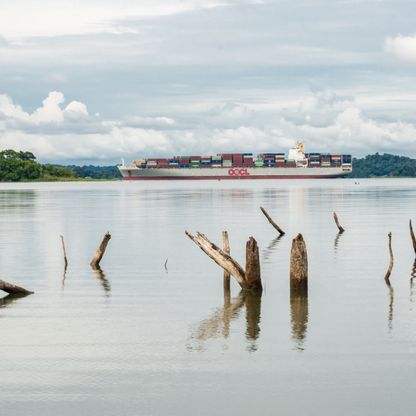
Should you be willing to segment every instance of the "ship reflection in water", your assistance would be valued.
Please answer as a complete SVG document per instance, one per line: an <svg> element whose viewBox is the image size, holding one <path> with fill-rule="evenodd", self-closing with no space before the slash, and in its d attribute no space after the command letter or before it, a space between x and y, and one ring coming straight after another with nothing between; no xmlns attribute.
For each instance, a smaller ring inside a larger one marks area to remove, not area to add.
<svg viewBox="0 0 416 416"><path fill-rule="evenodd" d="M248 343L247 350L253 352L257 350L257 343L260 333L261 305L261 294L240 291L237 297L231 300L229 291L224 293L224 306L218 309L210 316L202 321L192 332L188 349L196 351L204 351L207 342L211 339L221 338L226 339L230 336L231 330L231 323L238 318L243 307L245 307L246 317L246 328L245 335Z"/></svg>
<svg viewBox="0 0 416 416"><path fill-rule="evenodd" d="M308 321L308 295L307 290L303 291L298 290L291 293L290 298L291 321L292 331L292 339L294 340L296 349L302 352L305 348L304 345L306 340Z"/></svg>

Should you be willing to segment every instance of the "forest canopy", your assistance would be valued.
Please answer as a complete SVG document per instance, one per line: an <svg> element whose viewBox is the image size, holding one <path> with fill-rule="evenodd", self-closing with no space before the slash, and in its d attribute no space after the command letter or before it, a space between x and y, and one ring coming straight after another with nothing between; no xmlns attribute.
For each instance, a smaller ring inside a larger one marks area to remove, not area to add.
<svg viewBox="0 0 416 416"><path fill-rule="evenodd" d="M63 167L59 167L51 165L43 165L37 162L34 154L26 151L17 151L9 149L0 151L0 181L5 182L25 181L36 180L54 180L68 178L76 178L77 176L75 172L70 169Z"/></svg>

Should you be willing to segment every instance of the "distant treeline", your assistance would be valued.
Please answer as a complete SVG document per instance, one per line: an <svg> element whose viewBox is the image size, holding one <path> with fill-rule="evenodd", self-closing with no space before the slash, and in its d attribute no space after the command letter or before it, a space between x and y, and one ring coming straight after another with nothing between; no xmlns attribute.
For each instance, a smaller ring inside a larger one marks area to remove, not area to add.
<svg viewBox="0 0 416 416"><path fill-rule="evenodd" d="M67 165L66 168L70 169L80 178L103 179L121 179L121 175L117 167L118 166L101 166L85 165L81 166L73 165Z"/></svg>
<svg viewBox="0 0 416 416"><path fill-rule="evenodd" d="M377 153L372 155L367 155L366 157L359 159L354 158L353 163L353 173L349 176L355 178L378 177L416 177L416 159L414 159L407 157L388 154L381 154Z"/></svg>

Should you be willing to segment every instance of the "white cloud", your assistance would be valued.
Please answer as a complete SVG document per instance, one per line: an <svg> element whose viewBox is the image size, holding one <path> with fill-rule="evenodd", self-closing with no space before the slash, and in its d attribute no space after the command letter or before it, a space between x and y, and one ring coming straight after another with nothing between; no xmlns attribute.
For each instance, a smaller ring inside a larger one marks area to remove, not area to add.
<svg viewBox="0 0 416 416"><path fill-rule="evenodd" d="M117 21L128 18L147 18L151 17L173 15L190 11L195 9L221 7L241 3L262 3L255 0L142 0L119 0L115 2L111 0L90 0L86 1L60 0L38 0L34 2L23 0L15 0L11 2L2 2L0 18L0 35L9 38L18 38L36 36L58 36L70 34L94 33L104 32L118 34L123 33L138 33L117 25Z"/></svg>
<svg viewBox="0 0 416 416"><path fill-rule="evenodd" d="M403 62L407 62L416 64L416 35L406 36L399 35L393 38L389 36L385 41L384 45L385 51L394 55Z"/></svg>
<svg viewBox="0 0 416 416"><path fill-rule="evenodd" d="M64 108L61 107L65 100L64 96L61 92L55 91L51 91L43 101L41 106L32 113L30 114L24 111L21 106L14 104L10 97L6 95L0 95L0 118L5 118L19 126L19 122L30 125L51 124L58 124L62 123L66 120L74 120L87 117L88 115L88 111L86 105L78 101L72 101Z"/></svg>
<svg viewBox="0 0 416 416"><path fill-rule="evenodd" d="M371 119L357 106L357 100L328 91L319 92L309 95L295 105L262 107L257 108L246 103L223 103L201 113L194 124L185 125L168 116L126 116L116 120L103 119L99 116L89 114L86 104L75 100L64 107L64 94L56 91L50 93L39 108L30 113L26 112L5 95L0 95L0 148L13 148L17 150L28 150L34 152L41 161L60 163L89 160L93 163L115 163L122 157L134 159L141 156L172 155L188 153L213 154L224 151L248 151L261 152L269 150L286 150L298 139L303 140L309 150L351 152L357 156L378 151L416 155L416 123L384 122Z"/></svg>

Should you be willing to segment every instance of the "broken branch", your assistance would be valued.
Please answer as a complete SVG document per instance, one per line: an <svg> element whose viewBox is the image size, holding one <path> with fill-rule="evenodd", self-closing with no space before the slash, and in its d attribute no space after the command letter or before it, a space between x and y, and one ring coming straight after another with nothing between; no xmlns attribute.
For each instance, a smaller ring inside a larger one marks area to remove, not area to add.
<svg viewBox="0 0 416 416"><path fill-rule="evenodd" d="M109 232L107 232L104 236L102 241L93 258L91 261L90 265L94 268L99 268L100 261L101 261L103 256L104 256L108 243L111 238L111 236Z"/></svg>
<svg viewBox="0 0 416 416"><path fill-rule="evenodd" d="M338 226L339 232L339 233L343 233L345 230L340 224L336 212L334 212L333 215L337 228Z"/></svg>
<svg viewBox="0 0 416 416"><path fill-rule="evenodd" d="M3 280L0 280L0 290L2 290L10 294L32 294L35 293L19 286L9 283Z"/></svg>
<svg viewBox="0 0 416 416"><path fill-rule="evenodd" d="M390 260L388 269L385 276L385 280L388 284L390 281L390 276L393 268L394 262L394 258L392 248L392 234L390 231L388 235L389 243L389 248Z"/></svg>
<svg viewBox="0 0 416 416"><path fill-rule="evenodd" d="M285 233L273 220L267 212L263 207L260 207L260 208L262 212L265 216L269 222L278 232L282 237Z"/></svg>

